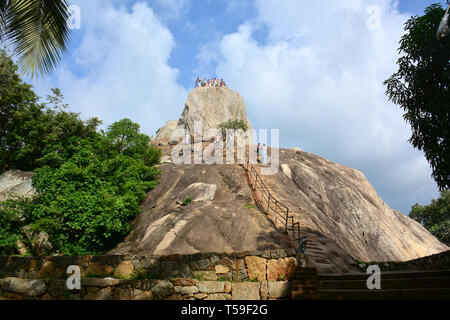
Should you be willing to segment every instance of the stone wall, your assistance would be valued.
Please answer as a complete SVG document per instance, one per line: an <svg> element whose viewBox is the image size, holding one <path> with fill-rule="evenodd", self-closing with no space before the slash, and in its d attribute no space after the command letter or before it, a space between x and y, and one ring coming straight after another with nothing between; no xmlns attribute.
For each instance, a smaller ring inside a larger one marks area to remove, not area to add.
<svg viewBox="0 0 450 320"><path fill-rule="evenodd" d="M0 299L17 300L95 300L254 300L291 299L291 281L265 281L261 282L245 281L241 282L219 281L202 281L195 279L178 278L167 280L128 280L108 278L83 278L81 282L81 290L67 290L66 285L66 280L60 279L35 279L5 278L0 280Z"/></svg>
<svg viewBox="0 0 450 320"><path fill-rule="evenodd" d="M450 250L444 252L416 259L403 262L378 262L362 263L358 265L361 270L365 272L367 268L367 266L376 264L380 267L381 271L399 271L414 270L418 271L439 270L446 270L450 269Z"/></svg>
<svg viewBox="0 0 450 320"><path fill-rule="evenodd" d="M295 249L244 252L236 254L208 253L185 255L159 256L92 256L70 257L63 256L43 257L0 257L0 284L0 297L8 299L125 299L249 299L253 300L289 298L292 278L297 267L297 259ZM65 288L67 275L66 270L72 264L80 267L82 282L82 290L72 291Z"/></svg>

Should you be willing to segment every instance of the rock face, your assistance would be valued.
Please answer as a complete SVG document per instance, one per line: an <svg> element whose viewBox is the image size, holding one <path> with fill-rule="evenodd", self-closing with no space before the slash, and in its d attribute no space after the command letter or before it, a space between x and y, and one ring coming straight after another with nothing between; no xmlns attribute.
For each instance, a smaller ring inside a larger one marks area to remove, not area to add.
<svg viewBox="0 0 450 320"><path fill-rule="evenodd" d="M194 183L189 186L180 194L180 198L177 202L182 203L188 196L193 202L202 201L212 201L214 197L217 188L217 184Z"/></svg>
<svg viewBox="0 0 450 320"><path fill-rule="evenodd" d="M306 265L318 268L319 272L328 273L359 272L355 259L363 261L404 261L438 253L449 249L419 224L406 216L389 208L378 195L361 172L335 163L297 148L274 150L280 153L280 170L272 176L263 176L263 180L274 197L288 207L295 220L300 223L302 236L307 236ZM254 207L254 199L243 168L237 164L219 165L174 165L167 157L170 153L170 146L164 146L165 163L160 166L163 172L160 184L148 194L142 206L142 213L133 221L131 234L109 253L114 254L180 254L216 252L234 252L271 249L292 248L295 244L272 224L263 212ZM179 143L168 141L175 128L185 128L194 136L195 123L201 121L203 135L210 128L217 128L220 124L229 120L243 120L250 126L242 97L237 93L227 88L206 87L193 89L188 96L183 113L178 122L168 122L167 126L158 131L157 142L163 145ZM245 263L249 269L249 278L257 279L270 268L270 280L281 280L293 271L295 266L293 261L281 266L272 262L267 263L246 258ZM188 197L195 201L182 201Z"/></svg>
<svg viewBox="0 0 450 320"><path fill-rule="evenodd" d="M337 244L341 249L356 259L363 261L404 261L437 253L450 249L445 245L441 243L418 223L403 214L389 208L387 204L379 197L362 172L330 161L313 154L297 150L282 150L280 152L280 163L286 170L280 170L275 176L266 176L265 181L279 199L287 205L296 218L310 235L307 247L312 255L322 252L325 259L334 256L326 251L330 245L320 246L319 237L327 237Z"/></svg>
<svg viewBox="0 0 450 320"><path fill-rule="evenodd" d="M292 248L292 243L284 235L276 230L261 212L248 206L252 201L251 191L245 180L245 171L240 165L186 165L164 164L159 167L162 172L161 181L147 196L142 205L142 211L132 224L132 231L123 242L108 253L113 254L134 254L138 255L157 254L165 255L174 254L187 254L205 252L237 252L258 250ZM198 192L197 200L182 206L179 201L190 195L196 198L194 191Z"/></svg>
<svg viewBox="0 0 450 320"><path fill-rule="evenodd" d="M170 120L172 121L167 121L166 125L158 130L156 133L156 137L155 140L167 143L171 141L171 137L173 132L177 127L178 125L178 121L176 121Z"/></svg>
<svg viewBox="0 0 450 320"><path fill-rule="evenodd" d="M231 120L241 120L247 123L250 129L251 125L247 117L245 104L241 95L228 88L212 87L199 87L190 92L185 104L185 108L179 120L179 125L184 125L193 136L194 134L195 121L202 123L202 131L203 135L207 135L207 130L211 128L217 128L222 123Z"/></svg>
<svg viewBox="0 0 450 320"><path fill-rule="evenodd" d="M241 120L247 124L249 129L246 135L247 140L251 129L251 124L247 117L244 100L240 94L226 87L198 87L190 92L186 101L184 109L178 121L168 121L166 125L157 131L156 142L162 145L166 145L172 142L171 136L175 129L180 128L188 130L191 136L196 132L201 133L205 140L209 140L208 129L214 128L218 128L221 123L231 120ZM198 124L201 123L201 131ZM197 130L195 127L197 124Z"/></svg>
<svg viewBox="0 0 450 320"><path fill-rule="evenodd" d="M35 191L32 185L31 180L33 173L31 172L25 172L17 170L10 170L12 171L7 171L0 176L0 201L2 201L10 198L21 197L29 197L33 195Z"/></svg>

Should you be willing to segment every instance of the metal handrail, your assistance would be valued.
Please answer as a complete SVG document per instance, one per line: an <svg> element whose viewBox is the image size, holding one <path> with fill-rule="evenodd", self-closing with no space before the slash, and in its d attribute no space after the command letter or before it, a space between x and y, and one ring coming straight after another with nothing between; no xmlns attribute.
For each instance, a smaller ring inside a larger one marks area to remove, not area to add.
<svg viewBox="0 0 450 320"><path fill-rule="evenodd" d="M274 197L257 172L255 168L250 162L250 160L245 151L241 148L237 147L237 150L243 154L245 162L247 165L246 169L249 183L255 193L259 191L262 199L254 198L257 204L269 217L270 213L270 208L275 214L275 221L274 223L276 227L278 221L278 217L283 218L282 222L284 226L284 232L288 234L291 230L293 241L301 241L300 230L300 222L294 222L294 216L289 215L289 208ZM264 199L264 194L260 191L264 191L267 195ZM270 206L271 202L274 203L274 208ZM288 226L290 220L291 224L292 225ZM260 187L258 190L258 182ZM252 180L252 173L254 177ZM267 205L262 203L264 201Z"/></svg>

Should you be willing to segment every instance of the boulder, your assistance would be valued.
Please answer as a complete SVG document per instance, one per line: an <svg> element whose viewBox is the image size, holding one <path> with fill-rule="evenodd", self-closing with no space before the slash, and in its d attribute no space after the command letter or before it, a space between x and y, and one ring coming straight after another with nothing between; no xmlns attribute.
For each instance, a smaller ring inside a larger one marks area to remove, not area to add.
<svg viewBox="0 0 450 320"><path fill-rule="evenodd" d="M137 294L133 299L134 300L153 300L153 295L151 291L144 291L142 292Z"/></svg>
<svg viewBox="0 0 450 320"><path fill-rule="evenodd" d="M102 276L103 274L103 270L101 264L98 262L89 262L88 265L86 273L89 276Z"/></svg>
<svg viewBox="0 0 450 320"><path fill-rule="evenodd" d="M267 260L264 258L259 257L255 256L249 256L245 257L245 263L247 267L247 270L248 276L250 280L265 281L266 279L266 266Z"/></svg>
<svg viewBox="0 0 450 320"><path fill-rule="evenodd" d="M192 137L196 131L200 132L199 128L195 128L196 124L201 123L201 130L202 136L209 140L208 131L210 129L218 128L221 123L231 120L240 120L248 124L249 134L251 129L251 124L247 117L245 103L241 95L228 88L216 87L199 87L190 92L186 101L184 110L177 124L185 127L189 132Z"/></svg>
<svg viewBox="0 0 450 320"><path fill-rule="evenodd" d="M25 295L30 297L39 296L44 294L46 290L46 286L44 281L40 280L34 280L15 278L8 278L9 280L8 291Z"/></svg>
<svg viewBox="0 0 450 320"><path fill-rule="evenodd" d="M156 285L152 288L151 292L159 298L159 299L163 299L169 296L172 288L173 288L173 284L171 282L162 280L163 281L158 281Z"/></svg>
<svg viewBox="0 0 450 320"><path fill-rule="evenodd" d="M267 282L268 286L268 290L269 298L272 299L290 298L291 296L291 283L288 281L281 281L273 282L269 281Z"/></svg>
<svg viewBox="0 0 450 320"><path fill-rule="evenodd" d="M296 152L296 153L300 153L304 151L303 150L297 147L293 147L291 148L290 149L290 150Z"/></svg>
<svg viewBox="0 0 450 320"><path fill-rule="evenodd" d="M123 261L117 266L115 271L114 274L115 277L128 277L132 275L134 271L134 267L132 263L129 261Z"/></svg>
<svg viewBox="0 0 450 320"><path fill-rule="evenodd" d="M202 293L208 293L208 294L225 292L225 282L221 281L200 281L198 285L199 291Z"/></svg>
<svg viewBox="0 0 450 320"><path fill-rule="evenodd" d="M233 283L232 292L232 299L235 300L260 300L260 285L262 285L258 282L243 282L241 283Z"/></svg>
<svg viewBox="0 0 450 320"><path fill-rule="evenodd" d="M216 265L215 268L216 274L227 274L229 271L229 267L226 267L222 265Z"/></svg>
<svg viewBox="0 0 450 320"><path fill-rule="evenodd" d="M174 285L175 286L194 286L196 285L196 281L192 279L182 278L175 278L177 279L172 279L171 281Z"/></svg>
<svg viewBox="0 0 450 320"><path fill-rule="evenodd" d="M194 298L200 300L202 300L206 298L207 296L208 298L208 294L204 293L196 293L198 294L194 294Z"/></svg>
<svg viewBox="0 0 450 320"><path fill-rule="evenodd" d="M195 286L185 286L187 287L182 287L180 293L183 295L187 295L191 296L199 292L199 289Z"/></svg>
<svg viewBox="0 0 450 320"><path fill-rule="evenodd" d="M214 198L215 193L217 189L217 185L215 184L209 184L203 183L197 182L199 183L194 183L190 185L184 190L181 193L179 197L179 203L182 203L186 197L191 197L193 202L194 201L196 202L201 201L212 201Z"/></svg>
<svg viewBox="0 0 450 320"><path fill-rule="evenodd" d="M294 257L290 257L288 258L278 259L274 259L268 260L267 265L267 280L270 281L284 280L291 279L294 273L297 266L297 259Z"/></svg>
<svg viewBox="0 0 450 320"><path fill-rule="evenodd" d="M13 198L22 197L32 197L36 192L32 184L31 179L34 173L30 172L25 172L17 170L11 170L3 173L0 177L0 201L2 201Z"/></svg>
<svg viewBox="0 0 450 320"><path fill-rule="evenodd" d="M172 135L178 125L178 121L174 121L170 120L172 121L167 121L166 125L157 130L155 140L158 144L163 145L168 145L172 140Z"/></svg>
<svg viewBox="0 0 450 320"><path fill-rule="evenodd" d="M49 240L49 236L46 232L34 229L31 225L22 227L22 231L25 236L31 244L33 250L37 256L49 255L52 251L53 247Z"/></svg>

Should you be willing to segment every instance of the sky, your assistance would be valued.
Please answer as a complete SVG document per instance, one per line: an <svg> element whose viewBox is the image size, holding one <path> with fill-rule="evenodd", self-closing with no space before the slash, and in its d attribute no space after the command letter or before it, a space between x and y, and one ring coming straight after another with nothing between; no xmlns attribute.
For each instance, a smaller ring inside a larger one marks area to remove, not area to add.
<svg viewBox="0 0 450 320"><path fill-rule="evenodd" d="M60 88L72 111L81 113L82 118L99 117L106 126L126 117L140 124L143 132L151 136L169 120L178 120L197 76L224 78L229 87L243 95L248 115L254 129L280 129L280 147L297 147L336 162L362 171L384 201L392 208L407 214L414 203L426 204L439 195L437 186L431 177L431 169L422 152L415 149L407 142L412 131L402 117L402 110L386 99L383 81L397 70L398 44L406 20L413 15L419 15L434 1L416 0L316 0L264 0L248 1L226 0L139 0L74 0L69 3L80 7L80 28L73 30L70 48L57 69L47 78L30 80L39 96L44 97L55 87Z"/></svg>

